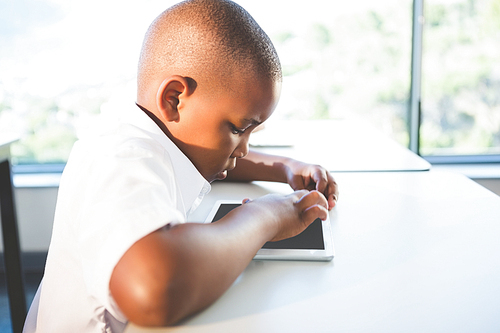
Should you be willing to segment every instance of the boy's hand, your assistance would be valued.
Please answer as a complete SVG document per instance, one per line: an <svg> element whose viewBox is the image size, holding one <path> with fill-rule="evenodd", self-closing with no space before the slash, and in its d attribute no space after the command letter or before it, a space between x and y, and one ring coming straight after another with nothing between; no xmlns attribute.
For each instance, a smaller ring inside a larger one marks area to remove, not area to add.
<svg viewBox="0 0 500 333"><path fill-rule="evenodd" d="M310 191L306 190L300 190L288 195L270 194L251 201L247 199L243 201L243 209L251 209L246 214L250 214L260 221L267 221L266 224L275 226L271 241L276 241L292 237L297 235L307 228L312 222L318 218L325 220L328 215L328 204L324 195L318 191L314 190Z"/></svg>
<svg viewBox="0 0 500 333"><path fill-rule="evenodd" d="M285 171L288 184L295 190L307 189L308 190L316 190L322 193L326 198L328 202L328 209L331 210L336 205L339 194L338 186L330 172L324 168L318 165L313 165L294 160L290 160L290 162L286 163L286 167Z"/></svg>
<svg viewBox="0 0 500 333"><path fill-rule="evenodd" d="M328 170L318 165L313 165L305 163L286 157L271 155L251 150L248 155L238 161L235 168L228 175L228 180L239 181L256 181L254 180L266 181L287 182L295 191L304 189L311 190L316 190L322 193L326 197L329 211L336 205L339 195L338 185Z"/></svg>

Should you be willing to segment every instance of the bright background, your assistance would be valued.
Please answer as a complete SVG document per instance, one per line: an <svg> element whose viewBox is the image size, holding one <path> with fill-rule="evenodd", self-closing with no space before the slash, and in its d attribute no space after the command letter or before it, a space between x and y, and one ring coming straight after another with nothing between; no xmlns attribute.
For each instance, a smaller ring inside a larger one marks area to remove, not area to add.
<svg viewBox="0 0 500 333"><path fill-rule="evenodd" d="M64 163L75 140L85 134L97 115L119 101L134 100L136 67L143 36L150 22L164 9L177 1L144 0L140 1L84 0L0 0L0 132L13 132L21 135L22 140L13 146L14 162L18 164L49 163ZM349 1L325 0L294 1L264 0L238 0L240 4L249 11L273 40L281 59L285 74L281 102L271 120L345 118L367 121L403 145L408 145L408 110L411 75L412 0ZM426 0L423 50L421 151L423 155L500 154L500 0Z"/></svg>

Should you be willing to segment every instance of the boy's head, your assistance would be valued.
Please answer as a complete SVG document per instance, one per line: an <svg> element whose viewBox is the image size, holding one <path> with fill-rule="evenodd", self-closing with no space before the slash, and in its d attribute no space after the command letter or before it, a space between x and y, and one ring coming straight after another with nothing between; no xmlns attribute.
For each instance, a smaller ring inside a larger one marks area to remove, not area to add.
<svg viewBox="0 0 500 333"><path fill-rule="evenodd" d="M281 80L281 68L277 54L269 38L248 13L237 4L226 0L188 0L172 7L161 14L151 25L145 38L139 63L137 102L156 116L169 137L187 156L207 180L211 181L225 176L225 171L234 168L236 159L248 153L248 136L253 129L271 115L278 100Z"/></svg>

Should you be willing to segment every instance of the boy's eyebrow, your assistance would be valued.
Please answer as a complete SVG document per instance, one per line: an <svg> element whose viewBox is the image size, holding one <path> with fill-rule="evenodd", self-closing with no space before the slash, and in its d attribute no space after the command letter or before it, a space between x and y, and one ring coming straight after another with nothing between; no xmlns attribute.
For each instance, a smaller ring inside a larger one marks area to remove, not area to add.
<svg viewBox="0 0 500 333"><path fill-rule="evenodd" d="M262 124L262 122L257 120L253 118L248 119L244 117L243 122L253 125L258 125Z"/></svg>

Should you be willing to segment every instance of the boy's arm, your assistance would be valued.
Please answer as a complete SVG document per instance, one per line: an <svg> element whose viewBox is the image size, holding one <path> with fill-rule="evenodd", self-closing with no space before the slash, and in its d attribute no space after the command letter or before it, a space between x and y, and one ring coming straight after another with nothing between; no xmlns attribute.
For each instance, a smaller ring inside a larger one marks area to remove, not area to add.
<svg viewBox="0 0 500 333"><path fill-rule="evenodd" d="M169 229L162 228L146 236L134 244L123 256L115 267L110 280L110 291L116 303L129 320L139 325L150 326L159 326L170 325L208 306L224 293L241 273L266 241L288 238L298 234L317 218L327 219L327 203L325 197L317 191L308 191L302 190L287 196L277 195L268 195L245 204L235 209L219 221L207 224L191 223L177 225Z"/></svg>
<svg viewBox="0 0 500 333"><path fill-rule="evenodd" d="M331 209L336 205L339 193L338 186L330 172L321 166L304 163L290 158L266 154L250 150L249 154L244 158L238 160L235 168L228 173L227 179L231 181L273 181L287 183L295 190L307 189L310 190L317 190L325 195L328 201L328 208Z"/></svg>

